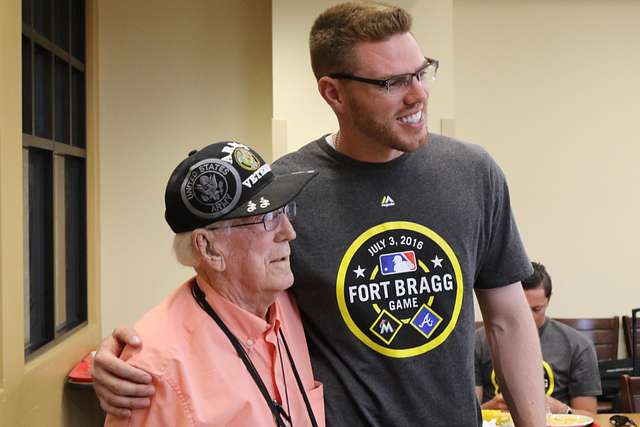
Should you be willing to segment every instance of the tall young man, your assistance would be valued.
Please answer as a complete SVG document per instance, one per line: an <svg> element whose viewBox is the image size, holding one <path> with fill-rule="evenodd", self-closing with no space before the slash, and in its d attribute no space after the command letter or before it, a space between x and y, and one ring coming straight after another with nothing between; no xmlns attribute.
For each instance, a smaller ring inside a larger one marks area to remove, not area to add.
<svg viewBox="0 0 640 427"><path fill-rule="evenodd" d="M480 426L479 408L474 391L474 321L473 290L482 309L497 371L503 380L505 397L519 426L544 426L544 408L540 347L520 281L532 272L512 215L506 181L499 167L482 148L426 132L429 75L437 71L438 62L425 56L411 33L411 16L403 9L378 3L360 2L335 5L317 17L310 34L311 61L320 94L335 113L340 126L338 133L326 135L276 162L275 170L314 169L320 173L299 199L298 239L292 245L293 292L299 304L316 375L324 383L327 424L331 426ZM112 353L120 347L116 340L107 340L97 358L96 376L103 405L113 411L147 403L143 399L122 397L145 395L149 390L111 376L142 379L144 375L118 363ZM121 340L133 336L129 329L119 334Z"/></svg>

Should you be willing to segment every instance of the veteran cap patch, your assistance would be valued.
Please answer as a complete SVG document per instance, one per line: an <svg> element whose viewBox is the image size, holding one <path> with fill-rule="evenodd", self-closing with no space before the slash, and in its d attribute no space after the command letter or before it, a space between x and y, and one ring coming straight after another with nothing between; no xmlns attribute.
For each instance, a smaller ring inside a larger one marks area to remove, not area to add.
<svg viewBox="0 0 640 427"><path fill-rule="evenodd" d="M218 221L262 214L278 209L293 199L317 173L313 171L306 171L276 176L259 154L246 145L231 141L213 143L198 151L194 150L175 168L168 181L165 193L165 219L175 233L190 231Z"/></svg>

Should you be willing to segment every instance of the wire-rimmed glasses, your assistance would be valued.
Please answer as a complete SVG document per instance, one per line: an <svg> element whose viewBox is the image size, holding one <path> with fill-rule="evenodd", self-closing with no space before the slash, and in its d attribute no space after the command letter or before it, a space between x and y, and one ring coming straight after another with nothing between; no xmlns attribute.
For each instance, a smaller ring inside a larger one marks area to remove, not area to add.
<svg viewBox="0 0 640 427"><path fill-rule="evenodd" d="M225 224L221 226L214 225L205 228L209 230L215 230L219 229L239 227L258 224L262 223L266 231L272 231L276 229L280 223L283 213L288 217L290 221L293 221L296 215L297 209L295 202L290 202L282 207L273 211L268 212L260 216L256 221L239 223L240 224Z"/></svg>

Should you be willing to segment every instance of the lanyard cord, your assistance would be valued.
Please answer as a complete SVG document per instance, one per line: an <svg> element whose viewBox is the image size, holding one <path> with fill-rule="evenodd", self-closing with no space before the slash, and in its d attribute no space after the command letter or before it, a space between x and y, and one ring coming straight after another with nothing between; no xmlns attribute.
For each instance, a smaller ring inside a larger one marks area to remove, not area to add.
<svg viewBox="0 0 640 427"><path fill-rule="evenodd" d="M282 329L280 329L280 334L288 356L297 383L300 390L308 413L313 427L318 427L318 425L303 385L301 379L297 370L294 362L288 345L282 332Z"/></svg>
<svg viewBox="0 0 640 427"><path fill-rule="evenodd" d="M278 403L272 399L263 381L249 357L239 341L213 309L206 300L204 293L194 281L191 290L194 298L199 305L218 325L228 338L256 384L270 409L278 427L286 427L282 418L283 417L291 423L290 417ZM286 350L299 389L301 393L310 419L313 427L317 427L317 423L312 409L302 383L287 343L281 329L280 335ZM286 387L286 378L284 381Z"/></svg>
<svg viewBox="0 0 640 427"><path fill-rule="evenodd" d="M287 410L289 418L288 419L289 423L293 426L292 414L289 399L285 373L283 360L282 353L280 347L280 338L276 335L278 353L281 369L283 379L284 389L287 406Z"/></svg>

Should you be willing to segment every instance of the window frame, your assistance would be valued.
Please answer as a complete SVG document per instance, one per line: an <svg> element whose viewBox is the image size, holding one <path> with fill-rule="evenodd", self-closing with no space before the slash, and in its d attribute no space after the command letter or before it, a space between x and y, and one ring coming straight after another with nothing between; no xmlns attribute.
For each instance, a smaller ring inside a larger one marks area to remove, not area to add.
<svg viewBox="0 0 640 427"><path fill-rule="evenodd" d="M26 41L29 45L28 76L23 71L23 89L25 84L24 79L29 77L27 93L23 90L23 122L30 119L30 123L23 123L22 141L23 163L23 199L24 217L23 234L24 314L25 326L24 353L27 360L33 359L89 323L89 244L88 240L89 216L89 159L87 155L87 147L89 138L87 126L88 114L88 84L85 64L87 47L86 12L88 4L85 0L55 0L67 6L62 16L54 5L49 5L49 32L48 37L36 30L35 3L30 0L22 0L23 7L22 26L23 54ZM30 313L30 274L31 268L30 259L29 158L29 150L40 150L51 153L52 217L51 231L53 262L53 275L43 286L53 285L53 289L44 289L41 304L47 308L43 314L44 333L35 338L31 336L32 320ZM83 180L78 188L81 206L80 253L80 265L75 265L80 271L80 280L73 294L78 298L77 316L72 319L67 311L69 287L67 276L69 265L67 258L69 237L67 233L68 199L66 194L68 166L66 160L83 159L80 168L83 174ZM47 135L38 135L37 119L36 66L35 56L37 50L48 55L45 79L48 79L48 105L45 109L49 126ZM66 79L66 97L63 101L63 134L61 139L56 125L58 118L56 108L60 98L56 94L58 64L62 64L62 83ZM62 31L63 37L57 37L54 19L65 17L66 28ZM72 54L79 49L74 37L73 25L79 23L77 37L82 42L81 59ZM62 47L57 44L58 39L64 41L67 45ZM77 111L75 103L79 98L81 111ZM74 91L79 87L81 93L78 99ZM80 86L75 86L78 75ZM74 10L72 6L79 6L79 10ZM26 103L25 95L30 97ZM25 11L32 15L25 16Z"/></svg>

